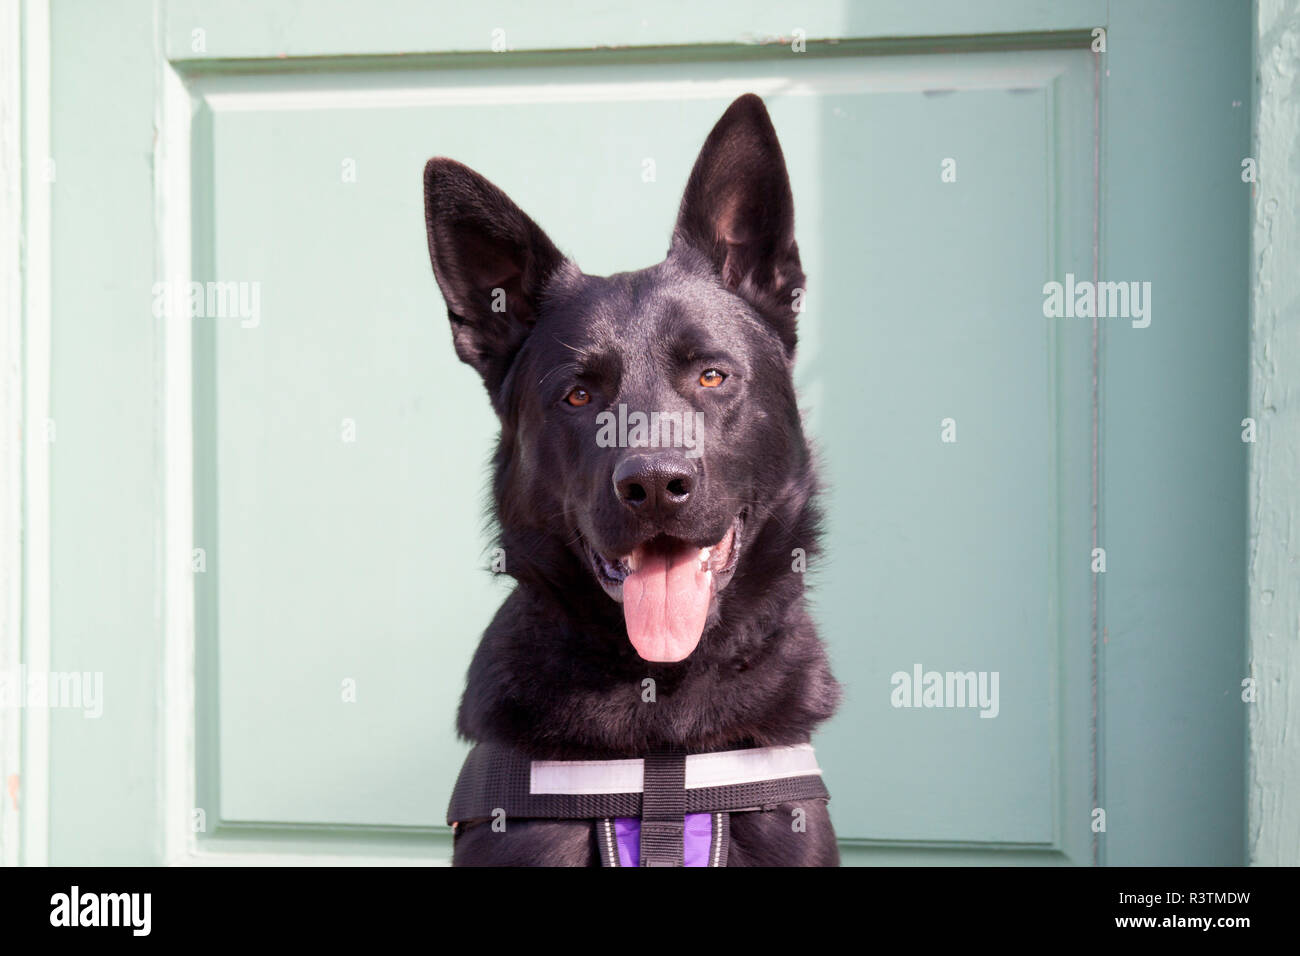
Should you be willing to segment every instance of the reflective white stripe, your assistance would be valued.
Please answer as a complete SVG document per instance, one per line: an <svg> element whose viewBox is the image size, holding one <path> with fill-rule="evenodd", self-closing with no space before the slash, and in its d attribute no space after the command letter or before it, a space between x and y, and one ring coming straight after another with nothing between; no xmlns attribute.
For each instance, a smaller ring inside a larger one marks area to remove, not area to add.
<svg viewBox="0 0 1300 956"><path fill-rule="evenodd" d="M530 771L530 794L600 794L642 792L645 762L638 758L632 759L601 761L532 761Z"/></svg>
<svg viewBox="0 0 1300 956"><path fill-rule="evenodd" d="M686 757L685 788L690 789L737 785L777 779L821 774L812 744L762 748L691 755ZM530 768L530 793L566 795L585 794L638 793L643 790L644 762L640 759L601 761L532 761Z"/></svg>
<svg viewBox="0 0 1300 956"><path fill-rule="evenodd" d="M821 774L812 744L801 744L792 746L763 748L694 755L687 756L685 789L726 786L778 779Z"/></svg>

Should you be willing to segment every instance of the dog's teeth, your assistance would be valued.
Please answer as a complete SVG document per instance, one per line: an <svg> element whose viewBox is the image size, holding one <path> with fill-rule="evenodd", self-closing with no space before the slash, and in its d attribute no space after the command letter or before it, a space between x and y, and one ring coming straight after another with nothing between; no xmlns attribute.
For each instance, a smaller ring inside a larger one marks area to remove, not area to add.
<svg viewBox="0 0 1300 956"><path fill-rule="evenodd" d="M708 569L711 556L711 548L702 548L699 553L699 560L701 564L701 570L706 570Z"/></svg>
<svg viewBox="0 0 1300 956"><path fill-rule="evenodd" d="M635 553L625 556L622 560L627 566L630 572L634 572L638 569L638 564Z"/></svg>

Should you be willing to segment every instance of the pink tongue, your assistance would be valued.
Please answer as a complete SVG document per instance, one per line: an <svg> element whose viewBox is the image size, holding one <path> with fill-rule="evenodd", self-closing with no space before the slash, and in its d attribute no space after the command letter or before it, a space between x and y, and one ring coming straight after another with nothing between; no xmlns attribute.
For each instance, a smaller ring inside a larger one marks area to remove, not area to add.
<svg viewBox="0 0 1300 956"><path fill-rule="evenodd" d="M623 584L623 606L627 631L634 648L643 659L653 662L678 662L689 656L698 644L705 624L711 597L711 571L700 571L699 549L685 546L670 551L654 546L649 549L643 546L635 551L637 570L629 574Z"/></svg>

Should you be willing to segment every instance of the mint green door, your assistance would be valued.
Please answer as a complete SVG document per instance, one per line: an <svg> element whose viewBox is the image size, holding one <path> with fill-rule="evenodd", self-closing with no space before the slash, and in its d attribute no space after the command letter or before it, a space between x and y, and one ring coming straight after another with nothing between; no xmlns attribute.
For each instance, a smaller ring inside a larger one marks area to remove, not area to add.
<svg viewBox="0 0 1300 956"><path fill-rule="evenodd" d="M24 649L53 670L104 673L103 717L55 709L24 726L25 797L43 809L24 822L24 858L61 864L312 858L446 860L442 812L464 749L452 727L468 656L508 585L492 576L481 508L494 423L473 372L455 360L425 247L419 172L430 155L454 156L497 182L589 273L634 269L662 258L685 177L709 127L739 92L764 96L787 154L809 287L797 376L825 465L828 551L812 568L817 612L847 698L816 741L847 863L1237 863L1243 858L1243 742L1245 307L1250 24L1244 10L1213 2L673 4L653 10L578 3L561 17L524 4L130 2L54 2L46 23L37 3L24 6L25 70L49 58L48 144L58 176L31 193L49 212L49 415L59 429L47 455L49 596L27 613ZM1044 285L1075 280L1150 283L1143 317L1047 317ZM953 699L968 673L984 700ZM923 693L930 673L947 682L932 700ZM201 315L186 293L204 282Z"/></svg>

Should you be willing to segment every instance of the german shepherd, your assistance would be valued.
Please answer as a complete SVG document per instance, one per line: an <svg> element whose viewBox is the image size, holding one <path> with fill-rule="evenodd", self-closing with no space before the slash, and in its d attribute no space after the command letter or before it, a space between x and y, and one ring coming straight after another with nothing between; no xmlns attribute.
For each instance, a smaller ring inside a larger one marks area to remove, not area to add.
<svg viewBox="0 0 1300 956"><path fill-rule="evenodd" d="M584 274L504 192L473 170L447 158L431 158L423 171L427 235L433 271L447 305L454 349L481 377L502 428L492 464L493 512L508 573L518 582L484 634L470 664L457 729L469 741L509 744L536 759L616 759L666 750L697 752L807 743L814 728L833 714L841 694L805 603L802 559L815 553L819 521L814 463L791 379L805 279L794 235L793 197L782 151L763 101L750 93L734 101L708 136L689 177L666 259L646 269L603 277ZM457 826L453 862L458 865L600 865L595 826L589 821L513 819L503 833L484 823ZM729 865L838 865L838 851L824 800L803 803L805 828L791 826L793 804L732 815Z"/></svg>

